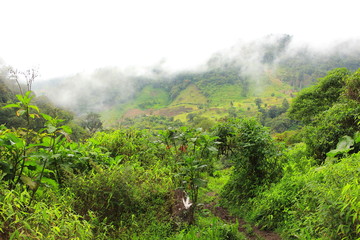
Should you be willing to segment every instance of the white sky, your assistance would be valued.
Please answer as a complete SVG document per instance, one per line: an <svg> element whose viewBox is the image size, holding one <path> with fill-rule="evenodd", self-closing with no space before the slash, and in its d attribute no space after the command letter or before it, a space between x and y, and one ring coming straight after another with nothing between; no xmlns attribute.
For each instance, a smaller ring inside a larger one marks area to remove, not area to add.
<svg viewBox="0 0 360 240"><path fill-rule="evenodd" d="M151 66L165 60L165 66L175 70L200 64L216 51L230 47L240 40L259 38L271 34L285 33L293 35L295 39L308 41L320 45L326 44L335 40L360 37L359 24L359 14L360 0L344 0L340 1L326 0L158 0L95 0L0 0L0 57L8 64L21 69L38 67L43 79L71 74L107 66Z"/></svg>

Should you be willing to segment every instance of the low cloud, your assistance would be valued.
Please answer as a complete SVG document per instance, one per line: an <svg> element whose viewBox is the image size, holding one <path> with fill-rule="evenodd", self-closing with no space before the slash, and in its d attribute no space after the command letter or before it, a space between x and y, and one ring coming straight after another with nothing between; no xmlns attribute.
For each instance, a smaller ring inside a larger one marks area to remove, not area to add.
<svg viewBox="0 0 360 240"><path fill-rule="evenodd" d="M250 81L261 83L261 76L266 72L274 72L280 66L285 66L290 67L289 62L296 64L313 64L312 68L315 69L317 64L326 62L338 57L339 61L332 64L336 67L341 67L354 59L354 69L360 67L355 61L360 55L360 42L356 40L350 40L346 42L335 42L324 48L317 48L313 46L295 41L293 37L285 34L286 35L270 35L260 39L246 42L240 41L231 47L214 53L206 62L200 63L189 72L203 72L216 69L225 69L227 68L238 69L240 76ZM90 73L80 73L70 77L55 79L40 83L36 90L40 94L45 94L57 104L75 111L84 113L89 112L99 112L110 108L117 104L124 103L133 98L136 92L148 83L170 81L175 78L177 74L182 73L172 71L167 68L167 61L164 59L151 66L144 68L131 67L124 69L116 67L111 67L98 69Z"/></svg>

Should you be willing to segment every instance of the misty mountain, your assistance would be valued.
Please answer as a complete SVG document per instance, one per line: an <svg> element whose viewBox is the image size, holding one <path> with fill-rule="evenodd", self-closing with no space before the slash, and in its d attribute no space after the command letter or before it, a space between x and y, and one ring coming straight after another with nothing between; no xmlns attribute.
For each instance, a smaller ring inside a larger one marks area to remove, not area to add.
<svg viewBox="0 0 360 240"><path fill-rule="evenodd" d="M38 95L46 95L53 101L59 105L70 109L80 114L91 112L119 112L115 116L120 118L128 109L139 108L143 111L147 109L170 107L174 101L181 102L177 97L190 86L195 86L199 93L207 98L206 107L218 107L223 102L235 102L242 98L255 97L275 85L288 85L288 92L296 91L311 84L318 78L324 76L326 72L334 68L345 67L352 71L360 67L360 41L354 41L342 42L325 49L316 49L308 45L302 45L296 44L290 35L271 35L260 40L249 42L240 42L229 48L215 53L207 62L202 64L196 70L177 72L169 72L161 65L145 69L131 69L125 70L113 67L99 69L90 74L82 73L69 77L36 83L34 87ZM141 100L142 90L147 86L158 90ZM150 100L157 98L157 92L161 92L162 100ZM223 95L224 101L219 100L219 93Z"/></svg>

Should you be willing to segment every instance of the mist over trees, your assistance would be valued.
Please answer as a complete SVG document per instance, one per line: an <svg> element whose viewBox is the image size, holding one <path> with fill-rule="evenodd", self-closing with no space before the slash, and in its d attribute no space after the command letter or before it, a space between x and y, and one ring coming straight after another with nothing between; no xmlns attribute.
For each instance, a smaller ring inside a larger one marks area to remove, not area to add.
<svg viewBox="0 0 360 240"><path fill-rule="evenodd" d="M260 91L269 80L269 76L275 77L292 86L294 90L299 90L314 83L316 79L323 76L330 70L334 68L343 67L353 71L360 67L359 41L352 41L335 44L325 49L315 49L308 45L300 45L293 41L293 37L288 35L270 35L261 39L250 42L241 42L227 49L214 53L210 59L196 70L176 72L171 73L162 67L162 65L151 67L147 69L132 69L122 70L118 68L102 68L88 74L78 74L71 77L51 80L37 85L36 90L39 94L46 93L51 100L62 106L83 114L90 112L99 112L128 102L136 97L139 90L149 84L164 88L168 91L171 99L175 99L179 92L191 83L196 84L201 90L203 94L208 95L215 91L217 85L226 84L237 84L243 86L241 94L245 97L252 92L248 90L252 86Z"/></svg>

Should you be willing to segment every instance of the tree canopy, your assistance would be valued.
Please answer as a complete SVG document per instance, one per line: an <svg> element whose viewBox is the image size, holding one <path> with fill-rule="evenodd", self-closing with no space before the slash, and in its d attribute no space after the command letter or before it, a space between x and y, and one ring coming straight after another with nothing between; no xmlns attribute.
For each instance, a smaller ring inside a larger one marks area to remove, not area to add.
<svg viewBox="0 0 360 240"><path fill-rule="evenodd" d="M315 85L302 90L294 100L292 103L289 111L290 117L301 121L306 124L312 121L316 115L330 108L334 103L338 101L345 85L345 79L351 73L345 68L339 68L331 71L323 78L319 79L318 83Z"/></svg>

